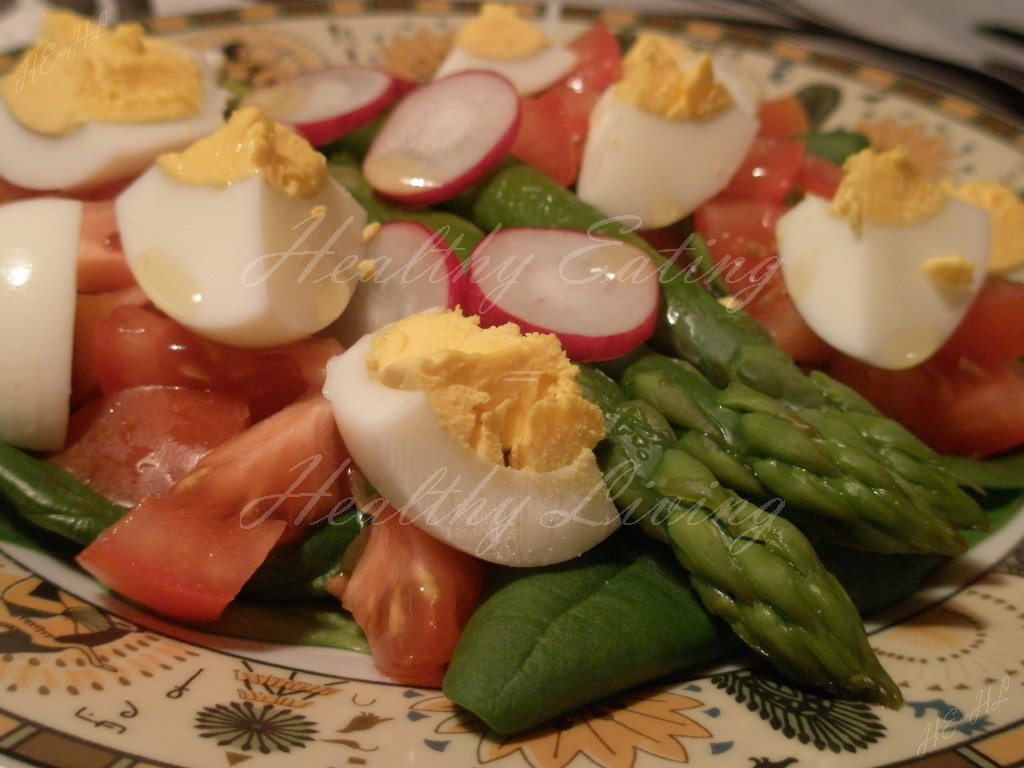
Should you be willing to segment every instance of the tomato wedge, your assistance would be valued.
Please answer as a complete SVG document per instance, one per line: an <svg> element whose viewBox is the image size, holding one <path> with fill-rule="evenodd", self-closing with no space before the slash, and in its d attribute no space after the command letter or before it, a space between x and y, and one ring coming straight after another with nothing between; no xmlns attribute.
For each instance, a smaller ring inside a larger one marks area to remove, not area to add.
<svg viewBox="0 0 1024 768"><path fill-rule="evenodd" d="M978 366L990 367L1024 355L1024 284L989 275L985 281L976 299L956 330L936 354L935 359L949 365L957 365L962 358Z"/></svg>
<svg viewBox="0 0 1024 768"><path fill-rule="evenodd" d="M775 222L788 209L784 206L755 199L716 197L699 207L693 216L697 229L704 237L716 266L719 275L730 293L742 300L778 271L776 255Z"/></svg>
<svg viewBox="0 0 1024 768"><path fill-rule="evenodd" d="M621 67L621 55L618 41L606 26L599 24L592 27L571 42L568 47L578 56L577 66L567 77L538 96L522 100L519 130L509 152L513 156L536 167L560 184L569 185L574 182L578 171L590 114L599 96L618 78Z"/></svg>
<svg viewBox="0 0 1024 768"><path fill-rule="evenodd" d="M367 637L376 666L381 673L403 684L439 687L466 622L480 600L485 571L482 561L447 545L402 519L394 507L386 505L376 513L372 524L361 533L363 549L350 576L337 577L327 588L340 599ZM385 504L378 496L374 503Z"/></svg>
<svg viewBox="0 0 1024 768"><path fill-rule="evenodd" d="M71 407L76 408L100 394L100 379L96 356L96 342L97 328L101 320L117 307L124 305L142 306L148 303L148 299L140 287L133 286L124 290L98 293L78 293L76 300L73 343Z"/></svg>
<svg viewBox="0 0 1024 768"><path fill-rule="evenodd" d="M523 99L521 105L520 122L515 139L509 150L512 156L539 169L557 183L566 186L572 184L578 173L582 152L581 137L585 135L587 127L586 119L575 117L566 106L565 99L561 93L549 91L536 97Z"/></svg>
<svg viewBox="0 0 1024 768"><path fill-rule="evenodd" d="M283 409L207 453L190 473L163 496L148 496L78 555L78 564L113 591L161 615L185 622L208 622L217 619L275 547L298 540L310 525L349 507L347 475L348 454L339 437L330 404L320 395L305 398Z"/></svg>
<svg viewBox="0 0 1024 768"><path fill-rule="evenodd" d="M795 96L786 96L760 103L758 110L759 135L779 139L795 139L811 131L811 125L807 114L799 99Z"/></svg>
<svg viewBox="0 0 1024 768"><path fill-rule="evenodd" d="M259 421L312 390L322 388L326 360L342 351L341 345L332 339L312 339L278 347L255 350L237 348L208 341L158 312L138 306L119 306L97 323L95 334L96 364L102 391L107 394L135 386L156 385L216 390L248 402L254 422Z"/></svg>
<svg viewBox="0 0 1024 768"><path fill-rule="evenodd" d="M92 293L121 290L137 284L129 268L121 245L113 198L101 200L87 200L83 202L82 226L78 257L77 290L83 293Z"/></svg>
<svg viewBox="0 0 1024 768"><path fill-rule="evenodd" d="M904 371L892 371L875 368L838 354L828 370L831 375L855 389L870 401L884 414L898 421L937 451L972 457L991 456L1014 448L1024 443L1024 365L1016 359L985 369L967 364L951 368L929 361Z"/></svg>
<svg viewBox="0 0 1024 768"><path fill-rule="evenodd" d="M843 173L841 167L823 158L807 153L804 157L796 182L795 191L801 194L809 193L830 200L834 197L836 191L842 180Z"/></svg>
<svg viewBox="0 0 1024 768"><path fill-rule="evenodd" d="M206 391L167 387L139 387L118 392L96 400L72 414L69 426L69 444L50 458L113 502L131 507L148 494L162 495L193 469L202 456L249 426L249 410L245 403L225 395Z"/></svg>
<svg viewBox="0 0 1024 768"><path fill-rule="evenodd" d="M719 198L740 198L763 201L770 204L781 204L794 185L801 171L805 155L805 147L802 141L780 139L759 134L754 140L743 162L726 187L718 194Z"/></svg>
<svg viewBox="0 0 1024 768"><path fill-rule="evenodd" d="M749 301L744 304L745 310L768 330L776 344L800 365L807 367L821 367L827 365L833 354L833 348L815 333L800 314L790 296L780 273L775 273L752 293Z"/></svg>

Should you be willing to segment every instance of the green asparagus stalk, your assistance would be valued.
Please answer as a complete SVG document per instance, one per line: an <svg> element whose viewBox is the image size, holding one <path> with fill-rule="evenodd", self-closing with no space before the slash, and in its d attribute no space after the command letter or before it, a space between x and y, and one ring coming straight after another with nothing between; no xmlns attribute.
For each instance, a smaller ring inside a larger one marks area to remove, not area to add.
<svg viewBox="0 0 1024 768"><path fill-rule="evenodd" d="M653 407L643 401L600 397L609 433L598 453L613 497L626 514L627 523L638 525L647 533L669 544L680 563L689 571L694 588L709 611L725 620L745 643L795 682L820 687L836 694L897 707L902 696L869 647L859 613L837 581L825 570L803 533L766 506L758 507L724 488L701 462L676 446L676 436L669 422ZM589 397L594 381L588 377L583 386Z"/></svg>
<svg viewBox="0 0 1024 768"><path fill-rule="evenodd" d="M871 452L885 471L918 506L931 506L953 524L961 527L985 526L984 518L975 502L958 488L959 477L948 470L941 457L893 422L883 417L847 388L821 374L806 375L782 350L775 346L765 331L744 311L727 309L682 265L654 250L634 231L640 222L607 217L528 165L507 164L460 202L461 209L485 231L514 226L536 226L572 228L623 240L646 252L659 268L662 299L661 322L652 345L693 365L719 390L737 384L793 408L811 408L834 417L838 425L859 434L861 441L844 442L850 462L858 451L868 453L867 445L885 449ZM884 488L877 494L879 503L889 505L892 494Z"/></svg>
<svg viewBox="0 0 1024 768"><path fill-rule="evenodd" d="M859 613L836 579L823 567L808 540L790 522L723 489L699 460L678 449L670 449L664 454L653 478L658 491L689 506L677 508L662 525L679 560L691 572L691 581L708 610L726 620L746 644L769 659L780 672L799 682L823 688L833 693L896 707L902 702L899 689L883 669L869 646Z"/></svg>
<svg viewBox="0 0 1024 768"><path fill-rule="evenodd" d="M479 242L483 240L484 234L479 228L461 216L446 211L429 208L412 208L396 204L379 197L362 174L354 156L342 153L332 155L328 170L333 179L343 186L366 211L370 222L411 221L421 224L444 240L463 264Z"/></svg>
<svg viewBox="0 0 1024 768"><path fill-rule="evenodd" d="M653 354L634 362L620 379L627 396L641 399L657 407L671 423L684 430L679 447L701 460L725 486L765 501L773 494L789 507L813 515L814 530L829 540L868 550L893 553L956 554L964 550L964 543L944 517L892 475L872 450L864 450L865 440L829 409L813 408L794 409L738 383L718 390L693 366L681 360Z"/></svg>

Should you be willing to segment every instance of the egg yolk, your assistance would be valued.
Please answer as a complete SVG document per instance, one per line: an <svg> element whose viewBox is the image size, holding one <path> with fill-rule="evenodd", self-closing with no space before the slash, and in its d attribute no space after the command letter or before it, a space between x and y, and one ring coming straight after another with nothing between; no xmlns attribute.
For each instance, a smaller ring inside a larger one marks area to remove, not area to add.
<svg viewBox="0 0 1024 768"><path fill-rule="evenodd" d="M652 34L644 34L639 37L623 60L623 74L615 86L615 94L623 101L670 120L690 120L710 117L728 108L733 102L728 90L715 79L709 54L701 54L690 67L682 67L679 62L694 58L689 49L666 37Z"/></svg>
<svg viewBox="0 0 1024 768"><path fill-rule="evenodd" d="M1005 272L1024 266L1024 200L1005 185L990 181L974 181L958 187L948 184L943 187L954 197L982 209L988 213L991 229L988 271L993 272Z"/></svg>
<svg viewBox="0 0 1024 768"><path fill-rule="evenodd" d="M84 17L66 11L53 11L46 14L37 42L22 54L12 70L0 82L0 94L14 117L27 128L41 134L54 136L67 135L89 122L130 123L179 120L200 114L204 95L203 78L195 59L184 50L168 42L147 38L140 24L126 23L109 30Z"/></svg>
<svg viewBox="0 0 1024 768"><path fill-rule="evenodd" d="M948 291L956 291L969 289L973 285L976 270L974 265L959 255L952 255L945 256L928 259L921 265L926 276L936 285Z"/></svg>
<svg viewBox="0 0 1024 768"><path fill-rule="evenodd" d="M513 324L481 329L478 317L465 317L458 311L425 313L405 318L380 331L368 355L368 366L387 387L424 391L441 421L456 438L493 463L543 473L572 464L585 451L592 451L605 432L600 410L584 398L575 379L578 369L569 361L554 334L523 333Z"/></svg>
<svg viewBox="0 0 1024 768"><path fill-rule="evenodd" d="M158 158L158 165L171 177L185 184L218 187L258 175L283 193L294 198L311 197L322 188L327 178L326 159L303 138L281 125L270 120L256 106L236 110L222 128L180 152L164 154Z"/></svg>
<svg viewBox="0 0 1024 768"><path fill-rule="evenodd" d="M882 152L866 149L848 158L843 166L843 178L833 198L830 208L831 212L848 220L858 233L865 222L886 226L906 226L929 219L945 206L948 196L941 186L931 183L918 171L902 147Z"/></svg>
<svg viewBox="0 0 1024 768"><path fill-rule="evenodd" d="M478 15L461 27L456 38L456 44L470 53L483 58L506 60L522 59L538 53L549 46L550 42L539 28L518 16L515 10L507 6L495 3L484 3L481 7Z"/></svg>

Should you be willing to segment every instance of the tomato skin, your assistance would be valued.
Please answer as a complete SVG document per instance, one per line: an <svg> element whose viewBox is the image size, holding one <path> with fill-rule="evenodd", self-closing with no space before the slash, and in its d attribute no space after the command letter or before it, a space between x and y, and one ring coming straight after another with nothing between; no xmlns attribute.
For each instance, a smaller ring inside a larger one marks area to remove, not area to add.
<svg viewBox="0 0 1024 768"><path fill-rule="evenodd" d="M934 359L948 366L958 365L962 359L982 367L998 366L1010 360L1024 355L1024 284L989 275L985 280L978 295L962 321L936 354Z"/></svg>
<svg viewBox="0 0 1024 768"><path fill-rule="evenodd" d="M796 181L795 188L797 192L813 194L828 200L832 199L842 179L842 168L823 158L809 154L805 154Z"/></svg>
<svg viewBox="0 0 1024 768"><path fill-rule="evenodd" d="M811 124L806 112L797 96L786 96L760 103L758 110L759 135L784 140L797 138L811 131Z"/></svg>
<svg viewBox="0 0 1024 768"><path fill-rule="evenodd" d="M780 272L776 272L764 284L757 287L744 307L749 314L768 330L775 343L802 367L822 367L828 364L833 355L833 348L814 332L799 313L788 292Z"/></svg>
<svg viewBox="0 0 1024 768"><path fill-rule="evenodd" d="M147 496L77 556L80 565L107 587L161 615L183 622L203 623L216 620L274 548L299 539L310 525L327 519L351 505L346 470L350 460L336 429L331 408L323 396L311 396L291 405L232 438L203 456L194 469L163 496Z"/></svg>
<svg viewBox="0 0 1024 768"><path fill-rule="evenodd" d="M244 400L249 404L254 421L259 421L299 398L308 391L321 389L326 358L342 350L336 341L318 339L258 350L241 349L207 341L174 321L152 310L136 306L119 306L106 315L96 326L95 353L101 389L106 394L137 386L150 385L176 386L219 391Z"/></svg>
<svg viewBox="0 0 1024 768"><path fill-rule="evenodd" d="M781 204L793 187L800 173L806 153L803 142L776 138L759 134L754 140L744 160L728 184L717 196L721 198L740 198L765 201L770 204Z"/></svg>
<svg viewBox="0 0 1024 768"><path fill-rule="evenodd" d="M45 192L23 188L13 184L0 177L0 204L42 196L46 194Z"/></svg>
<svg viewBox="0 0 1024 768"><path fill-rule="evenodd" d="M617 39L604 24L595 24L567 45L579 57L576 69L558 86L565 94L567 108L579 118L586 122L597 100L606 89L619 79L621 72L621 52Z"/></svg>
<svg viewBox="0 0 1024 768"><path fill-rule="evenodd" d="M373 523L362 532L364 548L350 576L335 578L328 588L352 615L367 637L376 666L381 673L403 684L439 687L466 622L480 600L486 571L483 561L446 545L402 518L394 507L386 505L374 515Z"/></svg>
<svg viewBox="0 0 1024 768"><path fill-rule="evenodd" d="M574 182L579 169L583 142L587 133L589 116L598 98L618 77L621 70L621 55L617 40L605 26L598 23L567 45L578 57L577 67L567 77L541 94L521 100L521 117L519 129L510 151L513 156L536 167L558 183L567 186Z"/></svg>
<svg viewBox="0 0 1024 768"><path fill-rule="evenodd" d="M548 91L538 97L521 100L520 124L515 138L509 152L514 157L539 169L557 183L567 187L575 180L579 169L582 153L581 137L586 134L586 121L576 120L566 107L564 96L559 92Z"/></svg>
<svg viewBox="0 0 1024 768"><path fill-rule="evenodd" d="M148 494L162 495L193 469L202 456L249 426L249 411L245 403L224 395L205 391L166 387L139 387L121 391L94 401L71 415L68 444L50 458L115 503L132 507Z"/></svg>
<svg viewBox="0 0 1024 768"><path fill-rule="evenodd" d="M77 290L83 293L93 293L123 290L137 284L129 268L121 245L113 198L98 200L87 200L83 202L82 224L78 255Z"/></svg>
<svg viewBox="0 0 1024 768"><path fill-rule="evenodd" d="M313 337L276 348L280 353L288 356L296 365L304 382L310 392L322 392L326 379L326 366L331 358L342 353L345 349L340 342L333 338L327 338Z"/></svg>
<svg viewBox="0 0 1024 768"><path fill-rule="evenodd" d="M704 237L719 274L730 292L741 300L757 289L758 285L777 271L776 246L774 230L776 221L786 210L785 206L768 204L763 201L739 198L716 197L699 207L694 214L694 221L698 230Z"/></svg>
<svg viewBox="0 0 1024 768"><path fill-rule="evenodd" d="M896 420L937 451L977 458L995 455L1024 444L1024 366L1020 361L1011 360L987 369L967 365L948 367L929 361L909 369L898 371L878 369L837 353L828 370L830 375L852 387L870 401L885 415Z"/></svg>
<svg viewBox="0 0 1024 768"><path fill-rule="evenodd" d="M149 301L140 287L133 286L121 291L77 294L74 325L72 369L72 390L70 402L73 409L100 395L100 378L96 355L96 339L97 327L102 319L120 305L144 306Z"/></svg>

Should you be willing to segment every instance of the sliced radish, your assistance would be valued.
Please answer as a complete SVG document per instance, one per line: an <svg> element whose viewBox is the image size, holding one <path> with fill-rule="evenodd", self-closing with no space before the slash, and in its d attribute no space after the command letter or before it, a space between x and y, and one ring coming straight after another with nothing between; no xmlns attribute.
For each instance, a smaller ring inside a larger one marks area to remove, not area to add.
<svg viewBox="0 0 1024 768"><path fill-rule="evenodd" d="M413 204L430 205L450 199L474 183L499 162L514 140L520 117L520 102L514 87L503 75L471 70L440 79L408 93L387 117L364 160L363 171L370 184L383 195Z"/></svg>
<svg viewBox="0 0 1024 768"><path fill-rule="evenodd" d="M348 347L362 336L409 315L433 308L454 308L461 303L461 294L465 281L461 264L452 250L438 233L417 222L396 221L383 224L367 245L367 260L371 266L363 276L351 300L339 319L328 329L328 333Z"/></svg>
<svg viewBox="0 0 1024 768"><path fill-rule="evenodd" d="M654 332L660 292L657 268L645 253L618 240L598 237L582 231L557 229L513 228L496 231L476 248L470 258L463 303L466 312L479 315L484 326L514 322L523 330L557 334L569 358L582 362L612 359L629 352L647 340Z"/></svg>
<svg viewBox="0 0 1024 768"><path fill-rule="evenodd" d="M322 146L367 124L381 113L399 94L399 82L390 75L376 68L351 66L326 69L303 74L293 79L252 91L243 102L243 106L257 106L273 120L292 127L314 146Z"/></svg>

